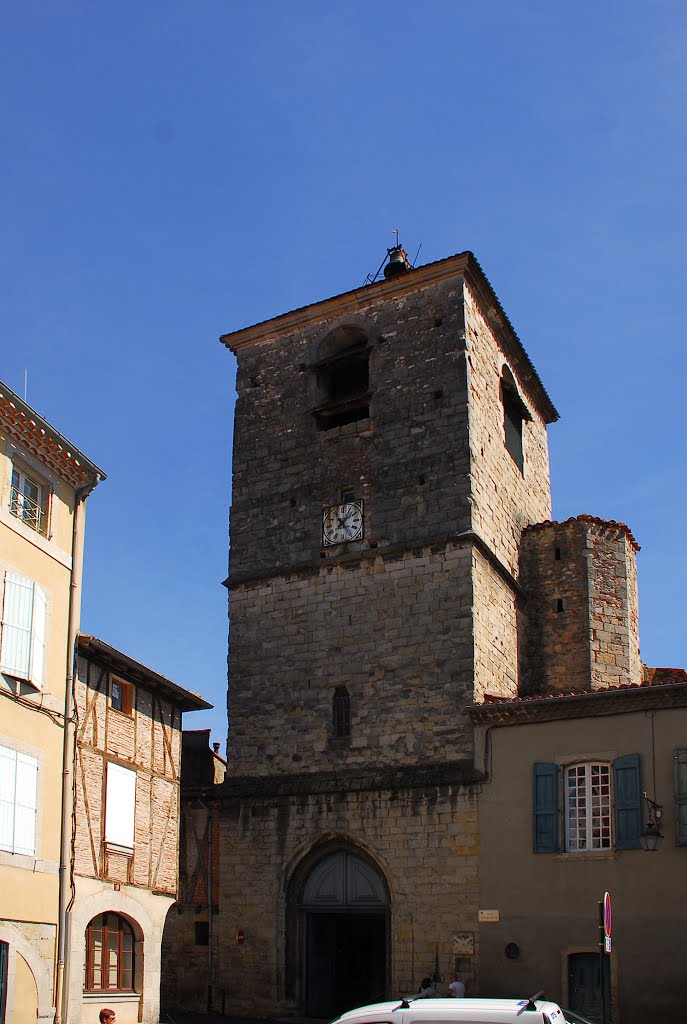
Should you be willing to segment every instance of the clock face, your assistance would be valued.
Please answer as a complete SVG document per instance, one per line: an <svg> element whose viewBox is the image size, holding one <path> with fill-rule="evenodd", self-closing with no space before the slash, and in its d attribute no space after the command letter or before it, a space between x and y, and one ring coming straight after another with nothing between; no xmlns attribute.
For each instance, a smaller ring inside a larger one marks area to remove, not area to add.
<svg viewBox="0 0 687 1024"><path fill-rule="evenodd" d="M363 535L363 515L362 502L345 502L339 505L328 507L323 510L322 523L323 545L333 545L361 539Z"/></svg>

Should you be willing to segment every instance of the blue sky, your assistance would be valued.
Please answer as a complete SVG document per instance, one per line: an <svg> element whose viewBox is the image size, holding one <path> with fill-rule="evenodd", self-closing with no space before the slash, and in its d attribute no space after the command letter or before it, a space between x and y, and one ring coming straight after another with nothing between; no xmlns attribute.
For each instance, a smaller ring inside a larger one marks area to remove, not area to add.
<svg viewBox="0 0 687 1024"><path fill-rule="evenodd" d="M584 0L574 5L542 0L331 2L311 0L142 0L24 0L0 6L0 154L0 377L21 395L28 370L28 401L109 474L89 501L82 627L214 702L216 710L187 716L186 724L225 739L228 517L235 366L218 335L359 285L378 268L395 229L420 264L471 248L486 271L562 417L550 430L554 516L561 519L584 512L628 522L640 544L640 627L644 662L667 666L686 665L685 434L685 329L682 316L687 172L687 7L682 0Z"/></svg>

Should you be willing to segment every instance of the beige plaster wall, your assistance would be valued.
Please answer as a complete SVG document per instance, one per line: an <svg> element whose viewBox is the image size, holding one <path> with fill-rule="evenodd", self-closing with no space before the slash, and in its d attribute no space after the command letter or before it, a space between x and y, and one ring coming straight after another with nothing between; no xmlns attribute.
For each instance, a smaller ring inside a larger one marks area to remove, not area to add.
<svg viewBox="0 0 687 1024"><path fill-rule="evenodd" d="M33 974L29 966L22 956L17 953L14 981L13 1008L7 1024L35 1024L38 1008L37 988Z"/></svg>
<svg viewBox="0 0 687 1024"><path fill-rule="evenodd" d="M687 708L491 728L487 745L489 781L482 786L480 798L480 907L499 910L500 922L480 925L480 991L482 995L522 995L544 988L548 997L568 1004L567 958L570 953L597 950L597 903L608 889L613 900L613 940L612 973L615 1009L614 1024L639 1024L640 1020L681 1019L685 977L680 954L684 932L683 898L687 848L676 847L673 805L674 748L687 746ZM614 757L637 752L641 755L642 785L663 807L665 840L656 854L638 850L572 854L533 854L532 789L533 761L564 763L591 758L611 761ZM510 941L520 946L521 958L510 961L503 952ZM478 768L483 755L485 732L479 729Z"/></svg>
<svg viewBox="0 0 687 1024"><path fill-rule="evenodd" d="M124 885L116 892L110 883L96 879L77 878L77 896L71 916L71 942L69 976L69 1024L93 1024L101 1007L108 1006L116 1010L118 1024L160 1024L160 952L164 925L169 909L174 902L172 898L129 885ZM86 927L92 918L108 910L125 916L134 928L136 961L135 972L140 979L139 991L134 994L123 993L85 994L83 990Z"/></svg>

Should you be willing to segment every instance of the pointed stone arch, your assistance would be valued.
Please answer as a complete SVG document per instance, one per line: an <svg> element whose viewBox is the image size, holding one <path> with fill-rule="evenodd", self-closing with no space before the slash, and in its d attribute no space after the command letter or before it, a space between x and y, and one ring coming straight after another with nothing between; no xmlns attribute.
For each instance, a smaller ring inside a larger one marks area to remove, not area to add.
<svg viewBox="0 0 687 1024"><path fill-rule="evenodd" d="M285 989L288 1000L307 1016L333 1016L346 1008L383 998L388 991L390 894L384 871L368 853L345 837L326 837L314 845L294 867L286 886L286 902Z"/></svg>

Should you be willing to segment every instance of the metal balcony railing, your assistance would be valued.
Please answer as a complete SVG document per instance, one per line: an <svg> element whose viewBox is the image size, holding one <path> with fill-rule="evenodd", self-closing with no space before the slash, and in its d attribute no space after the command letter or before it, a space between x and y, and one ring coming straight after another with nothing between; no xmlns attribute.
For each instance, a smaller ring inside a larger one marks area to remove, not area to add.
<svg viewBox="0 0 687 1024"><path fill-rule="evenodd" d="M37 532L42 533L44 522L44 512L40 505L33 499L24 493L17 487L13 485L11 488L10 503L10 511L16 518L20 519Z"/></svg>

